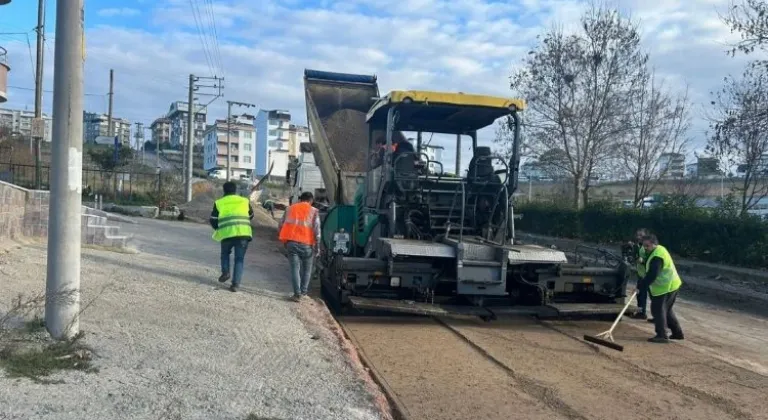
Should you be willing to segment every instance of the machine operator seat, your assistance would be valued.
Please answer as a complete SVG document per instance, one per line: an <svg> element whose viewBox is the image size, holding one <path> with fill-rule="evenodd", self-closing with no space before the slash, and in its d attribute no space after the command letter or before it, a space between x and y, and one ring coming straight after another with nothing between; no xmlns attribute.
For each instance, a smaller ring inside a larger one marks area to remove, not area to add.
<svg viewBox="0 0 768 420"><path fill-rule="evenodd" d="M492 184L497 185L501 183L500 177L494 173L493 162L489 157L492 155L490 147L484 146L480 146L476 148L475 153L470 162L468 168L468 180L470 184Z"/></svg>
<svg viewBox="0 0 768 420"><path fill-rule="evenodd" d="M412 144L406 140L397 143L397 147L393 154L393 165L394 163L396 173L400 176L416 175L416 163L419 157L415 154L415 150Z"/></svg>
<svg viewBox="0 0 768 420"><path fill-rule="evenodd" d="M470 161L468 169L468 204L471 208L470 213L476 228L480 229L487 228L492 225L498 226L502 223L507 197L503 193L503 187L500 176L494 173L493 161L489 158L492 154L490 147L482 146L476 148L475 153Z"/></svg>

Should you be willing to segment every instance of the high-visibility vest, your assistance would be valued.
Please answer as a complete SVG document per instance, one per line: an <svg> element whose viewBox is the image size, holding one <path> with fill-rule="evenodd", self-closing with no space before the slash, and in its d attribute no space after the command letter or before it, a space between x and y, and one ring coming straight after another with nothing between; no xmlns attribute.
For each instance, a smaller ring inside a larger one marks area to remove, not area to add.
<svg viewBox="0 0 768 420"><path fill-rule="evenodd" d="M640 245L639 249L636 262L636 271L640 279L644 278L646 274L647 251Z"/></svg>
<svg viewBox="0 0 768 420"><path fill-rule="evenodd" d="M649 291L652 296L659 296L673 292L679 289L682 285L682 281L677 271L671 256L665 247L658 244L648 257L646 264L646 273L650 268L650 261L654 258L661 258L663 262L662 267L655 280L650 286Z"/></svg>
<svg viewBox="0 0 768 420"><path fill-rule="evenodd" d="M307 202L300 202L290 206L286 211L285 218L279 233L279 240L284 243L289 242L296 242L307 245L316 245L316 240L315 233L313 229L313 222L317 213L317 209L313 207Z"/></svg>
<svg viewBox="0 0 768 420"><path fill-rule="evenodd" d="M245 237L252 238L252 231L249 214L249 199L234 194L225 196L215 202L216 209L218 210L218 227L214 232L212 238L217 241L221 241L228 238L239 237Z"/></svg>

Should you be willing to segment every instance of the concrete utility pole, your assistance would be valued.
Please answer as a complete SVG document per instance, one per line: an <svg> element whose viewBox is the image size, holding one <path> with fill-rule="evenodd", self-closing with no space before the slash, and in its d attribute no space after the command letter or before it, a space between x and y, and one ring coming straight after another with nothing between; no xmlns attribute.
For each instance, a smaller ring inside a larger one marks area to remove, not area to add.
<svg viewBox="0 0 768 420"><path fill-rule="evenodd" d="M110 69L109 82L109 90L108 97L109 95L108 108L108 137L114 137L113 120L113 97L114 93L113 90L114 74L113 69Z"/></svg>
<svg viewBox="0 0 768 420"><path fill-rule="evenodd" d="M257 107L253 104L234 101L227 101L228 106L227 123L227 172L226 179L229 180L231 175L231 143L230 139L231 127L231 111L232 105L235 105L245 107Z"/></svg>
<svg viewBox="0 0 768 420"><path fill-rule="evenodd" d="M190 202L192 199L192 178L194 162L193 161L193 155L194 147L193 143L195 130L194 125L194 102L195 78L193 74L189 74L189 81L188 104L189 107L187 129L187 171L185 175L186 179L186 202Z"/></svg>
<svg viewBox="0 0 768 420"><path fill-rule="evenodd" d="M55 68L53 102L52 168L49 219L45 319L46 329L56 339L67 339L77 335L79 328L80 295L81 221L83 115L83 69L84 61L82 45L84 33L83 20L83 0L58 0L56 11Z"/></svg>
<svg viewBox="0 0 768 420"><path fill-rule="evenodd" d="M141 151L141 155L142 159L141 158L142 165L144 162L144 138L143 123L136 122L136 131L135 135L137 151Z"/></svg>
<svg viewBox="0 0 768 420"><path fill-rule="evenodd" d="M232 101L227 101L228 108L227 117L227 131L226 135L227 151L227 159L226 174L225 178L228 182L230 180L231 172L231 142L230 138L231 130L231 110L233 103ZM216 134L218 145L218 131Z"/></svg>
<svg viewBox="0 0 768 420"><path fill-rule="evenodd" d="M35 102L33 126L33 135L31 139L35 141L35 185L38 190L42 188L41 163L42 158L41 154L42 142L42 138L45 132L45 124L42 118L43 67L44 53L45 0L38 0L38 18L36 30L37 34L37 50L35 80Z"/></svg>

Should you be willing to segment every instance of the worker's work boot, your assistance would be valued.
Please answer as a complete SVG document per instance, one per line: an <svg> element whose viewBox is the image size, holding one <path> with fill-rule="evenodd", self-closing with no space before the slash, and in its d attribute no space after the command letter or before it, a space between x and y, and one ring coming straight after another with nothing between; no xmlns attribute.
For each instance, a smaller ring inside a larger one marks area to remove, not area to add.
<svg viewBox="0 0 768 420"><path fill-rule="evenodd" d="M649 323L653 323L651 324L655 323L654 319L652 318L648 318L647 321Z"/></svg>
<svg viewBox="0 0 768 420"><path fill-rule="evenodd" d="M650 338L649 337L648 342L655 343L669 343L669 339L666 337L655 336L655 337Z"/></svg>
<svg viewBox="0 0 768 420"><path fill-rule="evenodd" d="M220 283L224 283L228 281L230 278L230 274L228 273L222 273L218 280Z"/></svg>
<svg viewBox="0 0 768 420"><path fill-rule="evenodd" d="M637 312L630 317L634 319L639 319L643 320L648 319L648 317L646 313L644 312Z"/></svg>
<svg viewBox="0 0 768 420"><path fill-rule="evenodd" d="M681 332L680 334L672 334L669 338L672 340L677 340L679 341L684 340L684 336Z"/></svg>
<svg viewBox="0 0 768 420"><path fill-rule="evenodd" d="M295 294L293 296L292 294L291 300L295 302L299 302L301 299L301 295Z"/></svg>
<svg viewBox="0 0 768 420"><path fill-rule="evenodd" d="M231 285L229 289L232 292L237 292L238 288L238 286L232 285Z"/></svg>

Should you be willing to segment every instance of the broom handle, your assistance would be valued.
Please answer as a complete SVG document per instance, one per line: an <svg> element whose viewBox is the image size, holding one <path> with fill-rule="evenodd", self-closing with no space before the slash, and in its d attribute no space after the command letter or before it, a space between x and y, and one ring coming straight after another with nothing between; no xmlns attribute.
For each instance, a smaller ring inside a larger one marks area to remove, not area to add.
<svg viewBox="0 0 768 420"><path fill-rule="evenodd" d="M635 290L630 297L622 310L615 320L612 325L608 331L610 333L612 333L614 329L632 302L638 292L639 291Z"/></svg>

